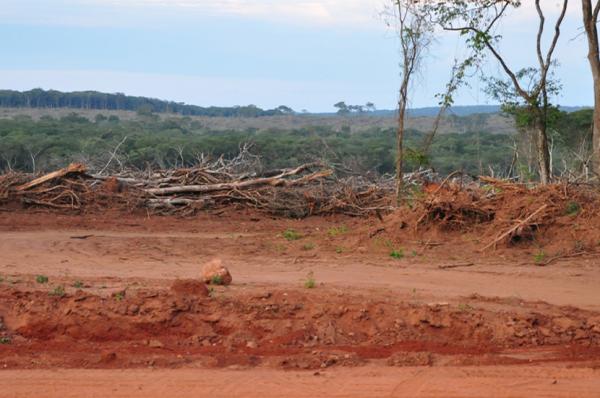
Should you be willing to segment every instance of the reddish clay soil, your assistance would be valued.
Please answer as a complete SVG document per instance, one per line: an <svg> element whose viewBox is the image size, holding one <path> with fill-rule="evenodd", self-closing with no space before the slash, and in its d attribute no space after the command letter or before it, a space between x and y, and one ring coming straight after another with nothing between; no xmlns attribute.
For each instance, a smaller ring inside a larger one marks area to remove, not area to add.
<svg viewBox="0 0 600 398"><path fill-rule="evenodd" d="M551 244L544 235L529 244L501 245L495 250L479 251L484 244L476 229L462 233L443 231L406 232L393 215L382 220L335 217L298 220L277 219L250 212L233 212L184 218L106 213L79 216L15 211L0 214L0 397L75 396L224 396L364 397L399 396L447 397L456 396L600 396L600 261L588 228L586 248L575 257L561 255L562 249L581 240L568 227L560 244ZM233 274L232 286L214 286L207 292L198 282L203 264L219 257ZM536 266L540 251L557 259L546 266ZM300 232L300 239L288 241L282 236L287 228ZM316 286L310 290L303 285L311 274ZM46 283L36 281L38 274L49 277Z"/></svg>

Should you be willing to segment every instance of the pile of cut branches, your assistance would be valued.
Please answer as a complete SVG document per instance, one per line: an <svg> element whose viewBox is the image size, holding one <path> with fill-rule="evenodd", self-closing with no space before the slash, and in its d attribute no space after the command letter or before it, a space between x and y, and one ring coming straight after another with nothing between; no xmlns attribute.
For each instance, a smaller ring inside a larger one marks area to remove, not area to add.
<svg viewBox="0 0 600 398"><path fill-rule="evenodd" d="M196 167L155 171L124 171L111 175L89 173L83 164L73 164L63 169L35 178L31 175L12 173L0 177L0 205L17 202L27 206L82 211L92 211L106 208L143 209L160 214L191 215L200 210L214 210L232 206L238 208L252 208L287 217L300 217L335 213L362 216L390 210L390 184L375 184L359 178L336 179L331 170L318 163L305 164L294 168L261 172L245 168L238 157L228 161L221 158L215 161L201 161Z"/></svg>
<svg viewBox="0 0 600 398"><path fill-rule="evenodd" d="M589 186L577 186L565 183L540 186L532 186L480 176L478 182L464 185L455 183L435 184L430 188L426 188L424 193L415 206L414 210L417 217L416 228L433 225L444 230L467 231L478 226L486 227L482 232L487 243L482 249L494 247L499 243L526 241L533 240L537 231L542 228L563 223L572 223L573 218L590 218L600 214L598 191Z"/></svg>

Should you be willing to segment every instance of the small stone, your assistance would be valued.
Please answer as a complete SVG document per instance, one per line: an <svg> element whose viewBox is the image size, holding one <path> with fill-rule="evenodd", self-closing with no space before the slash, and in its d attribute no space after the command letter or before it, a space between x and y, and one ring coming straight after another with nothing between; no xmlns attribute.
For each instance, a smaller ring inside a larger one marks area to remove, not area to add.
<svg viewBox="0 0 600 398"><path fill-rule="evenodd" d="M158 340L154 339L152 339L148 341L148 346L151 348L162 348L164 347L163 343Z"/></svg>
<svg viewBox="0 0 600 398"><path fill-rule="evenodd" d="M246 345L246 347L252 349L256 349L257 347L257 343L253 341L248 341Z"/></svg>

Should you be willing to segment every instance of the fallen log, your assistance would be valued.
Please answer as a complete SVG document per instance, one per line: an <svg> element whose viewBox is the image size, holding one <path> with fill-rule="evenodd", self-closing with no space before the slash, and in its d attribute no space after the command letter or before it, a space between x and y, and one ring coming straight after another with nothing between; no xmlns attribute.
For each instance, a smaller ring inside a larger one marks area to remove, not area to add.
<svg viewBox="0 0 600 398"><path fill-rule="evenodd" d="M162 188L152 188L144 190L146 193L159 196L186 193L205 193L228 190L239 190L259 186L282 186L287 187L306 183L312 180L328 177L333 174L333 170L327 170L316 172L294 180L286 180L285 177L296 175L307 169L311 165L304 165L292 170L287 171L274 177L252 179L248 180L223 183L203 185L195 185L173 186Z"/></svg>
<svg viewBox="0 0 600 398"><path fill-rule="evenodd" d="M54 180L65 176L69 174L76 173L85 173L87 169L85 165L77 163L73 163L67 167L47 174L15 188L16 191L21 192L42 184L46 182Z"/></svg>

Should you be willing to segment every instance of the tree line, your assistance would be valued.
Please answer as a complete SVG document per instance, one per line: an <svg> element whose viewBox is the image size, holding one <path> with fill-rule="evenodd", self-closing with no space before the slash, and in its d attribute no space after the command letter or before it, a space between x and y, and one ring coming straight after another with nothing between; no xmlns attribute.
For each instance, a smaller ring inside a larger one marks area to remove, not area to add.
<svg viewBox="0 0 600 398"><path fill-rule="evenodd" d="M235 117L254 117L283 115L290 114L294 112L291 108L283 105L273 109L264 110L254 105L226 107L218 107L214 106L204 107L176 102L137 96L129 96L122 93L109 94L95 91L63 92L55 90L44 90L39 88L27 91L0 90L0 107L9 108L62 108L135 111L142 113L170 113L188 116Z"/></svg>

